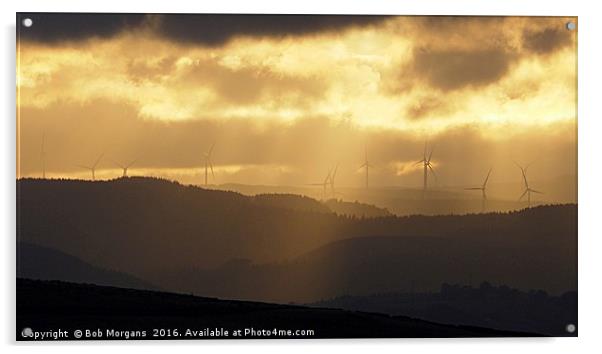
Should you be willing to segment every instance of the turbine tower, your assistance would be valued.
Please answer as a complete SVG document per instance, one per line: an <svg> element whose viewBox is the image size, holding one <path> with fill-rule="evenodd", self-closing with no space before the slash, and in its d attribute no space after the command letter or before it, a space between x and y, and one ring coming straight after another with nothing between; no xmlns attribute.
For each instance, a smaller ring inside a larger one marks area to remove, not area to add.
<svg viewBox="0 0 602 354"><path fill-rule="evenodd" d="M423 198L425 197L427 189L427 185L428 171L430 170L432 174L436 177L437 177L434 170L431 162L433 151L435 149L431 149L427 159L427 144L425 141L425 145L422 159L416 162L416 166L418 164L422 164L423 166Z"/></svg>
<svg viewBox="0 0 602 354"><path fill-rule="evenodd" d="M41 152L42 172L42 178L45 179L46 177L46 162L45 143L45 134L43 134L42 139L41 148Z"/></svg>
<svg viewBox="0 0 602 354"><path fill-rule="evenodd" d="M116 165L120 167L123 171L122 177L127 177L127 172L130 166L131 167L137 160L138 159L131 161L129 164L123 165L119 163L115 162Z"/></svg>
<svg viewBox="0 0 602 354"><path fill-rule="evenodd" d="M484 212L485 208L486 198L487 200L486 192L486 188L489 177L492 170L492 168L490 168L488 173L481 187L465 188L465 190L481 190L482 192L482 207L481 211Z"/></svg>
<svg viewBox="0 0 602 354"><path fill-rule="evenodd" d="M529 209L531 205L531 193L542 194L543 194L543 192L535 190L529 187L528 181L527 178L527 171L529 167L524 168L517 163L515 162L516 165L520 168L522 175L525 188L525 189L522 195L520 196L519 201L523 199L525 195L527 195L527 199L528 207Z"/></svg>
<svg viewBox="0 0 602 354"><path fill-rule="evenodd" d="M214 180L215 178L212 161L211 159L213 150L215 145L215 143L213 143L208 151L204 153L205 165L205 176L204 183L206 187L208 184L208 168L210 168L213 178Z"/></svg>
<svg viewBox="0 0 602 354"><path fill-rule="evenodd" d="M358 168L360 169L365 168L365 188L368 189L369 187L369 168L373 168L374 166L369 163L368 157L367 146L365 148L365 159L364 164L363 164Z"/></svg>
<svg viewBox="0 0 602 354"><path fill-rule="evenodd" d="M328 186L331 182L332 169L330 169L326 177L323 182L319 183L312 183L307 185L316 186L322 186L323 188L322 195L322 199L326 199L326 191ZM330 185L333 186L333 184Z"/></svg>
<svg viewBox="0 0 602 354"><path fill-rule="evenodd" d="M92 179L94 182L95 178L95 171L98 164L101 160L104 155L104 153L102 153L95 162L92 166L88 166L80 165L79 167L90 170L92 175Z"/></svg>
<svg viewBox="0 0 602 354"><path fill-rule="evenodd" d="M330 175L330 179L329 184L330 182L332 198L336 198L335 185L335 179L338 168L338 164L337 164L334 169L332 174Z"/></svg>

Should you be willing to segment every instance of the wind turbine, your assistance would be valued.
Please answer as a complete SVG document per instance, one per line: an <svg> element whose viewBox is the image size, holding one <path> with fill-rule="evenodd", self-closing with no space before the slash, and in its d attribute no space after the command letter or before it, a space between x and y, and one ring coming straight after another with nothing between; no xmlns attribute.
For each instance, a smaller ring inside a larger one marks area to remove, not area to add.
<svg viewBox="0 0 602 354"><path fill-rule="evenodd" d="M520 196L519 201L522 200L525 195L527 195L528 207L529 208L530 208L531 202L531 193L542 194L543 194L543 192L535 190L529 187L527 178L526 174L529 167L524 168L517 163L515 162L516 165L520 168L522 175L525 187L525 189L522 195Z"/></svg>
<svg viewBox="0 0 602 354"><path fill-rule="evenodd" d="M42 138L41 149L41 153L42 171L42 178L45 179L46 177L46 163L45 144L45 134L43 134Z"/></svg>
<svg viewBox="0 0 602 354"><path fill-rule="evenodd" d="M211 159L213 148L214 150L215 143L213 143L208 151L204 153L205 165L205 186L209 185L208 184L208 168L210 168L213 178L214 180L215 178L212 161Z"/></svg>
<svg viewBox="0 0 602 354"><path fill-rule="evenodd" d="M88 166L80 165L79 167L90 170L92 175L92 179L94 182L95 178L95 171L98 164L101 160L104 155L104 153L102 153L94 163L92 166Z"/></svg>
<svg viewBox="0 0 602 354"><path fill-rule="evenodd" d="M427 159L427 144L425 141L425 145L422 159L416 162L416 164L422 164L423 166L423 197L424 199L426 193L427 187L427 181L428 171L430 170L433 175L437 178L437 175L436 175L432 165L431 160L434 148L433 150L432 148Z"/></svg>
<svg viewBox="0 0 602 354"><path fill-rule="evenodd" d="M373 168L374 166L369 163L368 157L367 146L365 148L365 159L364 164L363 164L358 168L360 169L365 168L365 174L366 172L365 179L365 188L368 189L369 187L369 168Z"/></svg>
<svg viewBox="0 0 602 354"><path fill-rule="evenodd" d="M466 189L464 190L481 190L482 192L482 213L485 209L485 203L487 198L486 193L486 188L489 177L492 170L492 168L490 168L488 173L481 187L464 188Z"/></svg>
<svg viewBox="0 0 602 354"><path fill-rule="evenodd" d="M319 183L312 183L307 185L316 186L322 186L323 188L322 199L325 199L326 197L326 191L327 187L331 181L332 169L330 169L326 177L323 182ZM333 184L330 185L333 186Z"/></svg>
<svg viewBox="0 0 602 354"><path fill-rule="evenodd" d="M127 177L127 174L128 168L132 166L137 160L137 159L134 160L129 163L130 164L123 165L119 163L115 162L116 165L120 167L123 171L122 177Z"/></svg>

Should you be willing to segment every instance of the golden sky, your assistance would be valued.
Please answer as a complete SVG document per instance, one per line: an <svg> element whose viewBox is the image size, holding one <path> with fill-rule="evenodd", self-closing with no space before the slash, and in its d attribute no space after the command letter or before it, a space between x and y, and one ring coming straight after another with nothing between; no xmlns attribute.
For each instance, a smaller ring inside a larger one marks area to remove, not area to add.
<svg viewBox="0 0 602 354"><path fill-rule="evenodd" d="M106 179L120 174L115 164L137 159L131 173L161 175L192 183L202 183L203 153L215 142L214 159L216 177L213 183L300 184L321 181L331 166L340 163L340 184L361 186L365 145L374 166L374 183L385 185L421 185L421 171L413 163L421 158L425 140L434 147L433 160L444 185L477 184L492 165L498 181L515 181L517 172L512 160L534 164L530 172L537 180L576 174L576 31L568 31L564 25L575 18L479 17L315 17L142 15L100 15L68 21L37 14L32 29L20 28L18 47L19 176L41 175L41 142L44 135L47 170L50 176L87 177L89 173L76 166L89 165L104 151L98 174Z"/></svg>

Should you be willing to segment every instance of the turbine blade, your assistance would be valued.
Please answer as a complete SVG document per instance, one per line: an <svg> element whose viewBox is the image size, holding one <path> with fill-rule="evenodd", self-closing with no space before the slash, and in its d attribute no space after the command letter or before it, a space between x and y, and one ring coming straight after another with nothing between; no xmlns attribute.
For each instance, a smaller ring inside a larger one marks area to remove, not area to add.
<svg viewBox="0 0 602 354"><path fill-rule="evenodd" d="M427 162L430 162L431 160L434 149L435 148L431 149Z"/></svg>
<svg viewBox="0 0 602 354"><path fill-rule="evenodd" d="M429 162L427 165L428 167L435 177L436 180L438 180L438 177L431 165Z"/></svg>
<svg viewBox="0 0 602 354"><path fill-rule="evenodd" d="M208 156L210 157L214 148L215 144L215 141L211 146L207 153Z"/></svg>
<svg viewBox="0 0 602 354"><path fill-rule="evenodd" d="M521 201L524 196L528 193L528 192L527 188L519 198L518 200Z"/></svg>
<svg viewBox="0 0 602 354"><path fill-rule="evenodd" d="M525 186L525 188L529 189L528 188L528 184L526 176L526 169L524 168L515 161L513 161L515 164L521 171L523 178Z"/></svg>
<svg viewBox="0 0 602 354"><path fill-rule="evenodd" d="M214 168L213 170L213 165L210 161L209 164L212 175L212 176L215 181Z"/></svg>
<svg viewBox="0 0 602 354"><path fill-rule="evenodd" d="M111 162L117 166L123 169L124 168L126 167L122 165L117 161L112 159L111 158Z"/></svg>
<svg viewBox="0 0 602 354"><path fill-rule="evenodd" d="M331 178L331 181L334 182L334 179L336 175L338 168L338 163L337 163L334 169L334 171Z"/></svg>
<svg viewBox="0 0 602 354"><path fill-rule="evenodd" d="M480 187L473 187L469 188L463 188L466 190L482 190L482 188Z"/></svg>
<svg viewBox="0 0 602 354"><path fill-rule="evenodd" d="M544 194L543 192L531 189L529 189L529 191L535 193L540 194Z"/></svg>
<svg viewBox="0 0 602 354"><path fill-rule="evenodd" d="M138 159L136 159L132 161L127 165L126 164L126 168L128 168L134 164L135 163L136 163Z"/></svg>
<svg viewBox="0 0 602 354"><path fill-rule="evenodd" d="M326 184L327 184L331 177L332 171L332 169L329 169L328 173L323 183Z"/></svg>
<svg viewBox="0 0 602 354"><path fill-rule="evenodd" d="M93 167L96 167L97 165L103 157L104 155L104 151L98 158L93 165Z"/></svg>
<svg viewBox="0 0 602 354"><path fill-rule="evenodd" d="M519 165L515 162L518 167L520 168L522 175L525 186L525 188L529 189L528 188L528 185L525 169Z"/></svg>
<svg viewBox="0 0 602 354"><path fill-rule="evenodd" d="M485 188L487 184L489 178L492 170L492 168L490 168L485 180L483 184L483 188Z"/></svg>

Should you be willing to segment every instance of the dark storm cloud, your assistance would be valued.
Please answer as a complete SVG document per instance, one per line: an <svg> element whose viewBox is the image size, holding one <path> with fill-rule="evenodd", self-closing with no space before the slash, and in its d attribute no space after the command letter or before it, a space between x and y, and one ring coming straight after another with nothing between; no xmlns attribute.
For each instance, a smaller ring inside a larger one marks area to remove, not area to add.
<svg viewBox="0 0 602 354"><path fill-rule="evenodd" d="M296 35L305 35L320 32L341 30L349 27L370 25L383 21L388 16L350 15L206 15L176 14L174 15L162 15L160 19L159 32L170 39L177 41L214 46L223 44L232 38L238 36L277 37Z"/></svg>
<svg viewBox="0 0 602 354"><path fill-rule="evenodd" d="M109 37L123 31L148 25L161 36L173 41L211 46L221 45L237 36L275 37L305 35L320 32L340 30L355 26L364 26L381 22L389 16L353 15L259 15L211 14L180 14L158 15L130 14L32 13L21 13L16 16L20 27L20 35L22 39L52 43L67 40L80 40L92 37ZM22 18L31 18L35 25L29 28L21 25Z"/></svg>
<svg viewBox="0 0 602 354"><path fill-rule="evenodd" d="M539 54L547 54L555 51L568 45L572 42L573 34L564 28L548 28L542 31L524 31L523 37L524 47L530 51Z"/></svg>
<svg viewBox="0 0 602 354"><path fill-rule="evenodd" d="M443 33L450 34L456 34L465 35L467 27L475 25L481 27L502 25L507 18L502 16L420 16L420 27L422 31L426 31L437 34Z"/></svg>
<svg viewBox="0 0 602 354"><path fill-rule="evenodd" d="M575 42L575 31L568 31L565 26L568 19L552 17L462 17L434 16L404 19L404 21L416 20L414 33L410 31L415 39L415 45L409 62L403 64L395 74L390 76L394 79L383 86L388 93L397 94L413 90L417 85L426 84L430 87L445 92L460 91L465 88L481 88L500 82L522 59L535 59L555 53ZM420 103L409 109L407 113L412 117L424 116L439 106L433 102Z"/></svg>
<svg viewBox="0 0 602 354"><path fill-rule="evenodd" d="M21 39L47 43L53 43L71 40L82 40L94 37L110 37L124 30L140 26L145 21L145 15L141 14L112 14L90 13L17 13L17 23L20 29L17 32ZM22 26L22 19L29 18L33 20L33 25L29 27Z"/></svg>
<svg viewBox="0 0 602 354"><path fill-rule="evenodd" d="M431 86L445 91L459 89L468 86L477 87L484 86L497 81L505 75L509 68L515 57L504 50L500 49L466 50L460 50L456 49L448 50L436 50L420 49L414 52L413 65L413 69L416 74L428 82Z"/></svg>

